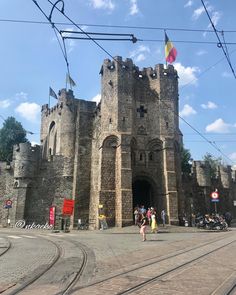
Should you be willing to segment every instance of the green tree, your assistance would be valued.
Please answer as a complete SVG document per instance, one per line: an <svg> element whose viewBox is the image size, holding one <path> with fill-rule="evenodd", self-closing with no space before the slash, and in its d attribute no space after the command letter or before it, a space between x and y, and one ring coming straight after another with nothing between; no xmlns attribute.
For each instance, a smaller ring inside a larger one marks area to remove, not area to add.
<svg viewBox="0 0 236 295"><path fill-rule="evenodd" d="M181 155L181 169L183 173L189 173L187 174L191 173L191 169L192 163L191 165L192 160L190 151L189 150L184 148L184 146L182 146L180 151Z"/></svg>
<svg viewBox="0 0 236 295"><path fill-rule="evenodd" d="M210 175L212 178L216 178L217 172L217 168L222 162L222 158L220 157L217 158L212 155L213 154L207 153L203 156L203 161L208 162L210 167Z"/></svg>
<svg viewBox="0 0 236 295"><path fill-rule="evenodd" d="M29 142L28 141L26 137L26 132L21 123L17 121L16 121L14 117L9 117L4 121L3 126L0 130L0 161L10 161L12 160L13 150L13 145L25 142Z"/></svg>

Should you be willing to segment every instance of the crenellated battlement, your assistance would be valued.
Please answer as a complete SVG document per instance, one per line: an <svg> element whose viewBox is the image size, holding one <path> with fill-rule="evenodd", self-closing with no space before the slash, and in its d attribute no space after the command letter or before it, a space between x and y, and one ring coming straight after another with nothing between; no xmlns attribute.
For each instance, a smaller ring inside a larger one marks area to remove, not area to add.
<svg viewBox="0 0 236 295"><path fill-rule="evenodd" d="M154 68L150 67L141 69L133 63L132 59L128 58L124 60L119 56L117 56L113 58L115 60L105 59L102 67L100 73L103 75L105 71L110 73L122 70L131 73L135 76L141 79L148 78L148 79L167 78L171 78L178 79L178 75L173 65L169 65L166 67L162 64L157 64Z"/></svg>
<svg viewBox="0 0 236 295"><path fill-rule="evenodd" d="M207 187L211 186L210 169L209 163L204 161L194 161L193 164L193 174L196 179L198 185L202 187Z"/></svg>
<svg viewBox="0 0 236 295"><path fill-rule="evenodd" d="M230 188L232 180L232 170L231 166L227 165L228 166L225 166L222 165L218 167L218 171L219 177L221 181L222 186L225 188Z"/></svg>

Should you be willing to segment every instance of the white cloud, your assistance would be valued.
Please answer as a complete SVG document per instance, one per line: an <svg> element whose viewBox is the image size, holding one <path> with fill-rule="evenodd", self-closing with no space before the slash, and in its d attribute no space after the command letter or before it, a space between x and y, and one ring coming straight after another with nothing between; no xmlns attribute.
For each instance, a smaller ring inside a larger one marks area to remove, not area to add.
<svg viewBox="0 0 236 295"><path fill-rule="evenodd" d="M216 26L217 26L218 23L222 15L220 12L216 11L215 10L212 14L211 19L215 27ZM210 24L209 23L208 28L210 28L213 26Z"/></svg>
<svg viewBox="0 0 236 295"><path fill-rule="evenodd" d="M194 10L192 17L193 20L198 20L201 15L204 15L202 14L206 11L205 10L203 6L200 6L200 7ZM214 9L213 6L209 5L210 4L206 2L205 4L208 12L212 12ZM217 14L216 10L215 12L213 12L212 16L213 18L213 15L216 19L217 18ZM214 16L215 13L216 13L216 15Z"/></svg>
<svg viewBox="0 0 236 295"><path fill-rule="evenodd" d="M147 56L147 53L150 53L150 48L147 46L143 45L139 45L139 47L135 50L130 53L130 58L133 58L135 62L137 62L145 60Z"/></svg>
<svg viewBox="0 0 236 295"><path fill-rule="evenodd" d="M100 102L101 98L101 94L97 94L96 96L91 99L91 101L93 101L97 103L98 104Z"/></svg>
<svg viewBox="0 0 236 295"><path fill-rule="evenodd" d="M205 50L200 50L196 52L196 55L201 56L207 54L207 51Z"/></svg>
<svg viewBox="0 0 236 295"><path fill-rule="evenodd" d="M139 9L137 5L137 0L130 0L130 5L131 3L130 10L129 14L132 15L138 14L139 10Z"/></svg>
<svg viewBox="0 0 236 295"><path fill-rule="evenodd" d="M236 152L233 152L233 153L229 155L229 158L234 161L236 161ZM236 170L236 165L234 165L234 170Z"/></svg>
<svg viewBox="0 0 236 295"><path fill-rule="evenodd" d="M21 100L26 101L28 98L28 94L22 91L20 92L15 94L15 96L17 100L20 100L23 101Z"/></svg>
<svg viewBox="0 0 236 295"><path fill-rule="evenodd" d="M31 141L31 145L34 146L39 145L39 143L34 141Z"/></svg>
<svg viewBox="0 0 236 295"><path fill-rule="evenodd" d="M180 110L180 116L183 117L187 117L191 115L195 115L197 113L190 105L186 104L185 104L182 110L181 112Z"/></svg>
<svg viewBox="0 0 236 295"><path fill-rule="evenodd" d="M16 113L18 113L24 118L29 121L34 122L37 120L40 113L40 109L41 109L40 105L39 105L35 103L31 103L25 102L26 103L21 103L15 110Z"/></svg>
<svg viewBox="0 0 236 295"><path fill-rule="evenodd" d="M193 1L191 0L190 0L184 5L185 9L187 7L191 7L193 5Z"/></svg>
<svg viewBox="0 0 236 295"><path fill-rule="evenodd" d="M206 132L223 133L228 133L230 132L230 128L234 126L230 124L224 122L223 119L220 118L218 119L214 122L211 124L207 125L205 129L206 131Z"/></svg>
<svg viewBox="0 0 236 295"><path fill-rule="evenodd" d="M8 99L4 99L6 100L0 100L0 109L4 109L8 108L11 104L10 100Z"/></svg>
<svg viewBox="0 0 236 295"><path fill-rule="evenodd" d="M71 39L66 39L66 43L68 47L67 52L68 50L68 53L72 52L76 46L76 44L75 40ZM64 37L69 37L73 36L73 33L67 32L63 32L62 35ZM68 28L63 29L66 31L78 31L78 29L75 29L72 27Z"/></svg>
<svg viewBox="0 0 236 295"><path fill-rule="evenodd" d="M203 6L200 7L194 10L192 17L193 20L197 20L204 12L205 11Z"/></svg>
<svg viewBox="0 0 236 295"><path fill-rule="evenodd" d="M190 84L197 85L197 80L198 80L195 74L200 72L200 69L197 67L185 67L180 63L175 63L174 66L178 73L179 79L180 77L179 82L180 86L187 85L185 84Z"/></svg>
<svg viewBox="0 0 236 295"><path fill-rule="evenodd" d="M146 56L142 53L138 55L135 59L136 62L138 62L142 61L146 59Z"/></svg>
<svg viewBox="0 0 236 295"><path fill-rule="evenodd" d="M208 102L207 104L201 104L201 107L204 109L215 109L219 107L213 102L209 101Z"/></svg>
<svg viewBox="0 0 236 295"><path fill-rule="evenodd" d="M94 9L108 9L110 11L114 10L115 6L115 4L110 0L90 0L90 3Z"/></svg>

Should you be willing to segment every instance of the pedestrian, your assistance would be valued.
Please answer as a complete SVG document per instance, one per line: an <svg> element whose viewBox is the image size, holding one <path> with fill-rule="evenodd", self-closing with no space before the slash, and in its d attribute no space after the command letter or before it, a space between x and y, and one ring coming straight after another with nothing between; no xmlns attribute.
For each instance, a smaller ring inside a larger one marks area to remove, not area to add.
<svg viewBox="0 0 236 295"><path fill-rule="evenodd" d="M143 242L146 241L146 233L148 222L148 218L146 217L146 213L144 213L142 214L141 223L140 233L142 236L142 240Z"/></svg>
<svg viewBox="0 0 236 295"><path fill-rule="evenodd" d="M166 213L164 209L161 211L161 216L163 227L165 226L166 220Z"/></svg>
<svg viewBox="0 0 236 295"><path fill-rule="evenodd" d="M152 213L151 208L148 208L147 212L147 216L149 223L150 226L151 224L151 215Z"/></svg>
<svg viewBox="0 0 236 295"><path fill-rule="evenodd" d="M232 219L232 216L230 212L226 212L224 215L226 223L227 223L229 227L230 227Z"/></svg>
<svg viewBox="0 0 236 295"><path fill-rule="evenodd" d="M158 226L157 223L157 218L156 211L153 210L151 216L151 229L152 233L157 233Z"/></svg>
<svg viewBox="0 0 236 295"><path fill-rule="evenodd" d="M140 209L140 213L142 214L145 213L146 215L146 210L143 204Z"/></svg>
<svg viewBox="0 0 236 295"><path fill-rule="evenodd" d="M106 220L106 216L104 214L100 214L99 216L100 224L100 230L104 230L109 228L108 227Z"/></svg>
<svg viewBox="0 0 236 295"><path fill-rule="evenodd" d="M135 225L138 225L139 221L139 216L140 214L137 206L136 208L135 206L134 211L134 215Z"/></svg>

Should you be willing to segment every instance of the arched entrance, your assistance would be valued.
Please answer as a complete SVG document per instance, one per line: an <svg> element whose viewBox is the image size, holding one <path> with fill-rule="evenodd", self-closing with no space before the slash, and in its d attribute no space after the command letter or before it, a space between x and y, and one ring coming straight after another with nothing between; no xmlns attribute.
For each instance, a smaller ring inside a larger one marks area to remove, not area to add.
<svg viewBox="0 0 236 295"><path fill-rule="evenodd" d="M135 179L132 185L133 197L133 205L135 208L138 204L139 206L144 205L146 209L152 206L155 206L154 202L153 193L154 195L154 190L151 184L148 180L144 179Z"/></svg>

